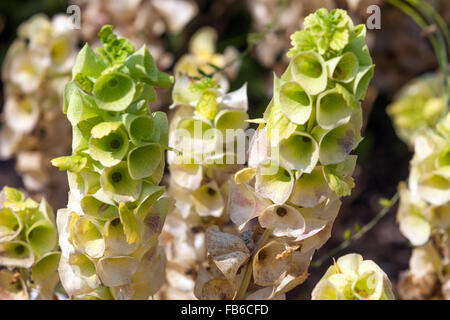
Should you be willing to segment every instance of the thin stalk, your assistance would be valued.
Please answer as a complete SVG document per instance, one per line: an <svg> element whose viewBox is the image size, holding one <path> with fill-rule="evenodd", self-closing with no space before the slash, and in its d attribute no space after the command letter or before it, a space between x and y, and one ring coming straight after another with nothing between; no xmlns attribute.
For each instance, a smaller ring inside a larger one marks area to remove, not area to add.
<svg viewBox="0 0 450 320"><path fill-rule="evenodd" d="M320 267L323 263L327 261L338 253L350 246L352 242L359 239L363 236L375 226L390 210L397 202L399 198L399 194L397 192L390 200L390 205L384 208L368 223L352 236L330 251L326 255L315 261L311 262L311 267Z"/></svg>

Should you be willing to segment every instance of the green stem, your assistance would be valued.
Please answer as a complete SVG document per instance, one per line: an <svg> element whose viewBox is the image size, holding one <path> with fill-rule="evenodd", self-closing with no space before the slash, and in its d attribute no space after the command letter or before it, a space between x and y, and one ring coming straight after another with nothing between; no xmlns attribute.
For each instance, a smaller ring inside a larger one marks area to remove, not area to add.
<svg viewBox="0 0 450 320"><path fill-rule="evenodd" d="M245 274L240 287L236 295L235 301L236 300L240 300L244 299L246 293L252 277L253 268L252 267L254 257L259 250L265 243L270 235L270 233L269 229L266 229L260 238L246 266Z"/></svg>
<svg viewBox="0 0 450 320"><path fill-rule="evenodd" d="M317 260L311 263L311 267L320 267L323 263L327 261L338 253L350 246L352 242L360 238L374 227L390 210L397 202L399 198L399 194L397 192L390 200L390 205L384 208L367 224L363 227L349 239L341 243L341 244L330 251L324 256Z"/></svg>

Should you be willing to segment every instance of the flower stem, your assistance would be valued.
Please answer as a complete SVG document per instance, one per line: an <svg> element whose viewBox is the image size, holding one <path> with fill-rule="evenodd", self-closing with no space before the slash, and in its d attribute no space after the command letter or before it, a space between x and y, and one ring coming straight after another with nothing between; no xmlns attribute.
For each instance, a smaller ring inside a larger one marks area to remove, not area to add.
<svg viewBox="0 0 450 320"><path fill-rule="evenodd" d="M324 256L317 260L311 263L311 267L319 267L325 262L337 254L341 251L349 247L352 242L360 238L374 227L390 210L397 202L399 198L399 194L397 192L390 200L390 205L385 207L368 223L352 236L350 239L346 240L336 247L330 251Z"/></svg>

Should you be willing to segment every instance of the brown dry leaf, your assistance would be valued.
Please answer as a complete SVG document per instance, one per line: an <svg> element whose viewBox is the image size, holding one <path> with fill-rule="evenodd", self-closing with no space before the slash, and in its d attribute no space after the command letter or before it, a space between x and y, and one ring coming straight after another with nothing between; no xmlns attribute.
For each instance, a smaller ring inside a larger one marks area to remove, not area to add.
<svg viewBox="0 0 450 320"><path fill-rule="evenodd" d="M237 236L227 233L221 232L217 226L211 226L206 231L206 240L207 250L211 258L219 269L227 279L234 282L236 279L236 275L241 265L250 257L250 253L244 241Z"/></svg>
<svg viewBox="0 0 450 320"><path fill-rule="evenodd" d="M313 250L303 253L297 250L295 251L290 250L291 246L287 242L287 238L278 238L268 243L257 252L253 261L253 273L255 284L263 286L276 286L273 295L286 292L303 282L308 276L307 272L313 252ZM289 253L285 253L287 249Z"/></svg>
<svg viewBox="0 0 450 320"><path fill-rule="evenodd" d="M214 279L207 281L204 285L202 289L201 298L203 300L232 300L235 294L235 288L233 284L229 281L224 279Z"/></svg>

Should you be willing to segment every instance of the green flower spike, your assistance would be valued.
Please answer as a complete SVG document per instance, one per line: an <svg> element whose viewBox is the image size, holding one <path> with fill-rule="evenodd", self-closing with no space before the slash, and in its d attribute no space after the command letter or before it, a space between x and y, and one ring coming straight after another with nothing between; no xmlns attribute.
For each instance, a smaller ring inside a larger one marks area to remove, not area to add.
<svg viewBox="0 0 450 320"><path fill-rule="evenodd" d="M164 254L158 249L158 240L167 212L171 210L172 202L163 197L164 187L159 185L164 172L164 152L168 144L168 120L164 112L149 112L148 103L156 100L155 86L169 88L173 81L173 77L158 71L153 58L145 46L136 51L128 40L116 36L112 31L112 27L107 25L102 28L99 34L103 45L94 52L87 44L80 52L73 70L73 80L65 87L63 108L73 127L73 155L54 159L52 163L67 172L70 190L67 208L59 210L57 218L60 245L62 253L58 269L62 285L71 299L145 299L154 294L160 288L166 265ZM144 269L148 274L141 276ZM154 254L158 250L159 255Z"/></svg>
<svg viewBox="0 0 450 320"><path fill-rule="evenodd" d="M26 271L19 273L19 279L10 281L22 284L21 297L28 299L30 289L36 290L40 299L53 299L53 291L58 281L56 270L59 262L60 253L55 251L57 246L57 231L52 210L44 199L39 204L31 199L26 199L23 193L13 188L5 187L0 194L0 267L12 268L22 268ZM8 288L4 287L6 291L0 294L7 294L8 298L14 299ZM0 278L7 275L1 273Z"/></svg>
<svg viewBox="0 0 450 320"><path fill-rule="evenodd" d="M287 74L285 78L291 78L299 83L302 88L310 95L315 95L325 90L327 83L327 68L324 60L318 53L311 51L299 53L292 61L291 67L291 75Z"/></svg>
<svg viewBox="0 0 450 320"><path fill-rule="evenodd" d="M235 183L228 186L229 204L225 211L241 232L239 236L245 238L248 232L258 233L260 227L265 229L263 239L267 239L249 262L253 275L247 289L258 285L268 292L264 296L269 299L278 297L305 281L310 261L315 251L324 245L331 235L331 230L341 204L340 198L349 195L354 185L352 175L356 165L356 156L350 154L358 145L361 140L362 114L360 101L364 96L373 73L373 66L365 41L365 26L354 26L346 11L320 9L306 18L304 22L305 29L294 33L291 37L293 46L287 54L291 61L281 78L274 76L273 97L264 113L264 118L253 121L259 125L249 147L248 167L239 171L235 176ZM374 278L363 272L352 289L356 296L363 299L379 299L380 272ZM198 292L210 289L208 283L221 280L225 274L216 273L210 264L209 281L197 280ZM240 292L233 298L242 299L247 293L257 295L258 291ZM372 292L368 286L371 279L376 280L377 289ZM235 248L228 256L237 256L240 252ZM443 172L433 172L431 180L436 181L434 177ZM233 266L239 268L237 261Z"/></svg>

